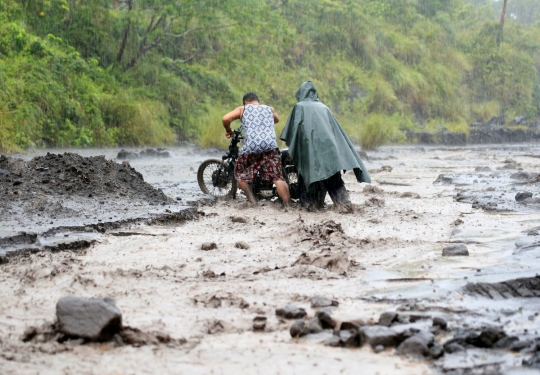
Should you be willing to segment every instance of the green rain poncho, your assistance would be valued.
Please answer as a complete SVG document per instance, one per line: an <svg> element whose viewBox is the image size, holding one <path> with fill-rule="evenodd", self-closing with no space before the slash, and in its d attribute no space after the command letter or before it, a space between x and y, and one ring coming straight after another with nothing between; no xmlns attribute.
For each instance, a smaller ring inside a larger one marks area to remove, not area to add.
<svg viewBox="0 0 540 375"><path fill-rule="evenodd" d="M341 170L354 170L358 182L371 183L370 176L353 145L341 126L328 107L319 101L316 88L310 80L302 84L296 95L298 102L293 109L280 136L286 143L296 166L304 180L307 188L314 182L325 180Z"/></svg>

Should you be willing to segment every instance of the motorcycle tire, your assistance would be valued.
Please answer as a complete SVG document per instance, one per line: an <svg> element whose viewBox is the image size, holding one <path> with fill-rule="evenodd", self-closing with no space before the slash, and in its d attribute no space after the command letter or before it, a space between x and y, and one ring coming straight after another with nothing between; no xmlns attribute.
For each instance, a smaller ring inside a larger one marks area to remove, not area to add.
<svg viewBox="0 0 540 375"><path fill-rule="evenodd" d="M295 200L300 198L300 189L299 184L298 173L295 167L287 166L289 167L284 168L284 176L287 183L289 187L290 197Z"/></svg>
<svg viewBox="0 0 540 375"><path fill-rule="evenodd" d="M212 195L217 198L224 198L226 199L235 198L237 189L237 182L234 176L230 176L228 172L227 164L223 165L221 160L216 159L210 159L205 161L198 167L197 178L200 189L206 194Z"/></svg>

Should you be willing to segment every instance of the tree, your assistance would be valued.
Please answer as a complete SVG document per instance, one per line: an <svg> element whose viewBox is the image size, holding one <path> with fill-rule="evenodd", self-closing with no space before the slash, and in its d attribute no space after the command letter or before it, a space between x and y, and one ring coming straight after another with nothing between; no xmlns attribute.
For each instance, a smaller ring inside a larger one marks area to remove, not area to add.
<svg viewBox="0 0 540 375"><path fill-rule="evenodd" d="M499 30L497 37L497 46L500 47L500 44L503 38L503 30L506 16L507 10L508 0L504 0L503 7L501 14Z"/></svg>

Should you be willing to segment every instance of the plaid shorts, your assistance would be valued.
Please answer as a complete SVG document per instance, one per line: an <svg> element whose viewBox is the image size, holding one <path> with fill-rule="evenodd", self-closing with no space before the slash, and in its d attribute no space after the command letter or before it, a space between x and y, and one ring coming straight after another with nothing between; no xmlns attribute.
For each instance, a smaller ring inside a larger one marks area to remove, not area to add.
<svg viewBox="0 0 540 375"><path fill-rule="evenodd" d="M253 182L255 179L258 171L260 170L261 179L265 182L271 182L280 180L284 180L282 173L281 152L277 149L255 154L246 154L240 155L236 162L234 174L237 180L249 183Z"/></svg>

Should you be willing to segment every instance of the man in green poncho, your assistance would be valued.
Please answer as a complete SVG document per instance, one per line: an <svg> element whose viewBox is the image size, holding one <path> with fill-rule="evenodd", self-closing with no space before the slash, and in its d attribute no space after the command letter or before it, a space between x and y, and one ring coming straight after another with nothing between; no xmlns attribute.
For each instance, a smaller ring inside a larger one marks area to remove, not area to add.
<svg viewBox="0 0 540 375"><path fill-rule="evenodd" d="M371 183L371 177L350 140L337 120L328 107L319 101L316 88L310 80L302 84L296 95L298 102L294 107L281 134L280 138L288 145L290 153L299 172L299 182L301 190L301 205L308 205L308 209L313 210L322 209L327 191L340 212L353 212L353 207L341 176L341 170L353 170L358 182Z"/></svg>

